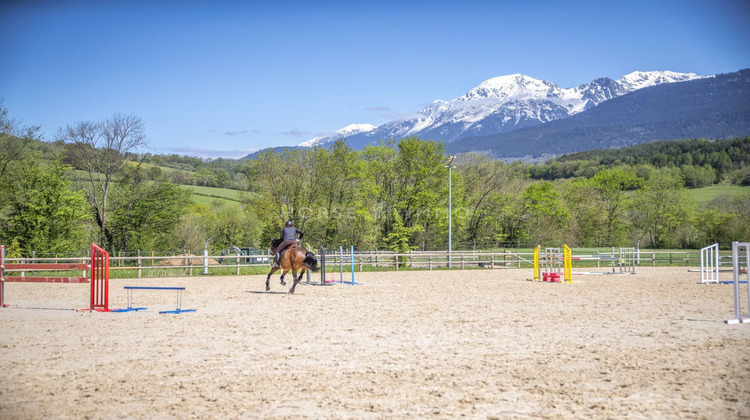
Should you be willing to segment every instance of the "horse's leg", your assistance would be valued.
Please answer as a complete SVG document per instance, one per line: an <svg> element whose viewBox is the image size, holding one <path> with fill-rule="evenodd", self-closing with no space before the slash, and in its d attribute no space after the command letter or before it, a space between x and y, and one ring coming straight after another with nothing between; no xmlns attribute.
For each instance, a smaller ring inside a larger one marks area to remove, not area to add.
<svg viewBox="0 0 750 420"><path fill-rule="evenodd" d="M281 276L280 283L283 286L287 285L286 284L284 280L285 275L289 272L288 256L288 252L286 252L286 254L281 256L279 260L279 267L281 268L282 272Z"/></svg>
<svg viewBox="0 0 750 420"><path fill-rule="evenodd" d="M292 287L288 293L294 293L296 286L301 280L305 273L307 268L303 264L304 257L298 257L295 261L291 261L294 274L294 283ZM299 274L297 276L297 270L299 270Z"/></svg>
<svg viewBox="0 0 750 420"><path fill-rule="evenodd" d="M279 283L283 286L287 285L286 284L284 280L285 275L289 272L289 269L284 269L282 272L281 279L281 283Z"/></svg>
<svg viewBox="0 0 750 420"><path fill-rule="evenodd" d="M289 291L290 294L293 294L297 284L298 284L301 278L301 274L298 278L297 274L297 270L296 269L292 269L292 272L294 281L292 286L290 290Z"/></svg>
<svg viewBox="0 0 750 420"><path fill-rule="evenodd" d="M269 282L271 277L275 272L279 270L279 268L275 267L273 267L269 273L266 280L266 291L270 291L270 287Z"/></svg>

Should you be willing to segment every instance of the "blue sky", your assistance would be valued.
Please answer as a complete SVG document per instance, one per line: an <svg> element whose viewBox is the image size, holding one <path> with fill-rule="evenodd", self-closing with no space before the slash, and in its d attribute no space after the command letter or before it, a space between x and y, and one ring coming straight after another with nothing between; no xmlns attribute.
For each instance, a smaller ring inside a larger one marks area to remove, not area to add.
<svg viewBox="0 0 750 420"><path fill-rule="evenodd" d="M607 1L273 1L31 1L0 1L0 96L11 117L30 125L40 125L46 140L54 140L58 128L83 120L101 121L115 113L137 114L145 123L150 152L236 158L263 147L293 145L354 123L380 124L417 111L436 99L452 100L486 79L518 72L568 88L604 76L615 79L633 71L668 70L706 75L731 72L750 67L750 2L737 0Z"/></svg>

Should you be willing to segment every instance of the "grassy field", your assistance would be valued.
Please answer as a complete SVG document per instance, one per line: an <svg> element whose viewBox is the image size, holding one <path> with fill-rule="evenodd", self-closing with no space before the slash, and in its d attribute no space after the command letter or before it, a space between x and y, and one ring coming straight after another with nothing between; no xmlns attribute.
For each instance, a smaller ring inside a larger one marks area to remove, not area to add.
<svg viewBox="0 0 750 420"><path fill-rule="evenodd" d="M187 189L191 189L193 193L191 198L193 203L209 206L218 199L221 203L235 205L239 202L239 190L201 186L179 185L180 188ZM175 169L164 166L156 166L148 164L143 164L145 169L156 167L160 168L163 172L168 174L177 170ZM134 161L128 163L135 165ZM192 171L185 171L192 174Z"/></svg>
<svg viewBox="0 0 750 420"><path fill-rule="evenodd" d="M739 186L718 185L702 188L689 190L689 194L695 199L698 204L707 204L717 197L724 195L731 196L736 196L741 195L750 196L750 186Z"/></svg>
<svg viewBox="0 0 750 420"><path fill-rule="evenodd" d="M180 188L192 190L192 200L194 203L208 206L212 203L217 200L225 204L238 205L240 200L240 191L231 189L217 188L212 187L196 186L180 185Z"/></svg>

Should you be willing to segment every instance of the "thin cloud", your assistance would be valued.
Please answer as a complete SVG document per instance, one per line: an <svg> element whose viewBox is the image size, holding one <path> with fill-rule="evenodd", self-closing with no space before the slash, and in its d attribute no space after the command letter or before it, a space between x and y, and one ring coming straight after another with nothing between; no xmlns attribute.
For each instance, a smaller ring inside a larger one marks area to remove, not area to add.
<svg viewBox="0 0 750 420"><path fill-rule="evenodd" d="M365 111L382 112L390 113L391 111L392 110L388 107L384 106L372 106L374 107L369 107L365 108Z"/></svg>
<svg viewBox="0 0 750 420"><path fill-rule="evenodd" d="M225 131L224 134L226 136L233 136L235 135L248 133L248 130L246 129L238 131Z"/></svg>
<svg viewBox="0 0 750 420"><path fill-rule="evenodd" d="M281 134L287 136L291 136L297 138L306 138L310 136L310 132L306 131L303 131L294 129L294 130L285 131L280 133Z"/></svg>
<svg viewBox="0 0 750 420"><path fill-rule="evenodd" d="M166 153L214 159L218 158L231 159L238 159L261 149L230 150L219 150L199 148L183 147L173 147L175 148L154 149L156 150L166 152Z"/></svg>

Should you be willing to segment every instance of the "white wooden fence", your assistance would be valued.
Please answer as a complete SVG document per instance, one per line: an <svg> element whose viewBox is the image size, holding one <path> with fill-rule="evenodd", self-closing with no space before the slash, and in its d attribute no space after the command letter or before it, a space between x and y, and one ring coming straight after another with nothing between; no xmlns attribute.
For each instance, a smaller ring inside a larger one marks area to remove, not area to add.
<svg viewBox="0 0 750 420"><path fill-rule="evenodd" d="M174 255L141 255L140 252L136 255L110 257L110 270L114 277L154 277L168 275L201 275L205 273L213 275L235 275L262 272L269 267L272 255L217 255L204 257L202 253ZM360 271L373 270L432 269L448 269L448 251L417 251L401 254L389 251L354 251L354 260L355 270ZM486 269L529 268L533 267L533 253L510 250L497 251L453 251L451 260L453 269ZM700 266L700 250L672 251L647 251L641 250L638 256L641 266ZM338 248L326 250L327 271L337 271L342 264L344 271L351 271L352 253L345 247L341 253ZM6 259L10 262L22 263L41 262L79 262L88 260L88 257L74 258L48 258L32 258ZM598 267L611 266L611 258L588 262ZM611 256L612 252L597 252L596 255ZM315 255L320 258L318 250L314 250ZM122 274L114 274L121 270Z"/></svg>

